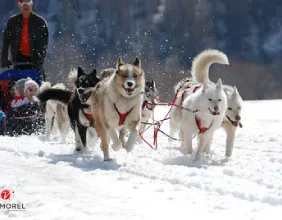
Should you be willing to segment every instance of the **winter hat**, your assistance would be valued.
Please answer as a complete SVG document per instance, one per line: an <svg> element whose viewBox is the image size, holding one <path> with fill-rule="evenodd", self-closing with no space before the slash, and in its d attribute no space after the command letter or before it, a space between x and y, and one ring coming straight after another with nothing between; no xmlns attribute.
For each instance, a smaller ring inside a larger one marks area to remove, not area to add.
<svg viewBox="0 0 282 220"><path fill-rule="evenodd" d="M24 79L26 78L22 79L21 79L16 82L14 86L14 88L16 88L22 95L24 93L25 89L25 82L29 79Z"/></svg>
<svg viewBox="0 0 282 220"><path fill-rule="evenodd" d="M26 93L27 89L31 87L33 87L37 89L39 89L39 85L33 80L30 78L28 78L26 82L24 84L24 93Z"/></svg>

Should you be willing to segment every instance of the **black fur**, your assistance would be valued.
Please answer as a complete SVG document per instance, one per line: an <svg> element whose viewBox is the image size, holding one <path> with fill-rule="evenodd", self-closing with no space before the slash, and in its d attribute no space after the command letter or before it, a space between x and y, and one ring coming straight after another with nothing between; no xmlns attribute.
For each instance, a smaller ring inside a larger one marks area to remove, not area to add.
<svg viewBox="0 0 282 220"><path fill-rule="evenodd" d="M41 102L45 102L49 100L54 100L59 101L65 104L68 104L72 95L72 92L70 91L58 89L51 88L49 89L44 90L37 95L37 97Z"/></svg>

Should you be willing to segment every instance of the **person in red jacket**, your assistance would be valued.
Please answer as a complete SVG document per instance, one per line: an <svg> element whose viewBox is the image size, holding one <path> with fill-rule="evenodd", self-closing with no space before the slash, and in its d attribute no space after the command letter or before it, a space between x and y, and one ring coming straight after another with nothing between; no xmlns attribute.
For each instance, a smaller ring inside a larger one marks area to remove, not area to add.
<svg viewBox="0 0 282 220"><path fill-rule="evenodd" d="M43 18L32 11L33 4L33 0L18 0L18 3L21 13L13 16L8 20L4 33L2 46L1 63L2 68L9 67L13 64L22 63L31 63L32 66L15 65L15 69L28 69L33 68L40 71L42 80L45 80L45 76L43 66L46 55L48 44L48 29L46 21ZM11 59L8 58L9 49L11 53Z"/></svg>

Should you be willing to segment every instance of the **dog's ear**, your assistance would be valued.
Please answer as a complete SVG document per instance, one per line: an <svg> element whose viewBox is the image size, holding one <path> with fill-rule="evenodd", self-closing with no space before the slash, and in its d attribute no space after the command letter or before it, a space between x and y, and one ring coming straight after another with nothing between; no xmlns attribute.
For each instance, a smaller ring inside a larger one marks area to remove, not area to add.
<svg viewBox="0 0 282 220"><path fill-rule="evenodd" d="M238 91L236 87L237 86L233 86L233 90L234 88L232 95L232 97L236 98L238 95Z"/></svg>
<svg viewBox="0 0 282 220"><path fill-rule="evenodd" d="M140 68L141 68L141 61L138 56L137 56L133 64L134 65Z"/></svg>
<svg viewBox="0 0 282 220"><path fill-rule="evenodd" d="M222 82L220 78L219 77L217 84L216 83L216 88L221 90L222 88Z"/></svg>
<svg viewBox="0 0 282 220"><path fill-rule="evenodd" d="M93 76L95 77L93 78L97 78L97 70L95 69L94 68L90 74Z"/></svg>
<svg viewBox="0 0 282 220"><path fill-rule="evenodd" d="M226 88L224 88L224 91L227 96L228 94L228 89Z"/></svg>
<svg viewBox="0 0 282 220"><path fill-rule="evenodd" d="M84 72L81 67L78 67L77 74L78 79L80 76L84 75Z"/></svg>
<svg viewBox="0 0 282 220"><path fill-rule="evenodd" d="M116 66L116 69L119 69L120 66L125 65L125 63L122 58L121 55L118 59Z"/></svg>

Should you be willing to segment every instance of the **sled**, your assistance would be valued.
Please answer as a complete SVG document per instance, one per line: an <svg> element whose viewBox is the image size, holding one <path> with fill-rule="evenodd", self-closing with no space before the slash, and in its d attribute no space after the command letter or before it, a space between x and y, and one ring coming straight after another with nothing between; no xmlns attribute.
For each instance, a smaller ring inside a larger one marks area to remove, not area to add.
<svg viewBox="0 0 282 220"><path fill-rule="evenodd" d="M13 83L20 79L29 77L41 85L41 80L40 73L36 70L29 69L21 70L11 70L9 69L0 74L0 106L2 110L6 115L5 120L1 123L0 131L0 135L16 136L21 135L30 135L36 133L42 132L45 125L44 114L41 106L37 103L29 103L25 105L15 108L10 108L10 103L13 98L10 93L10 90L13 85Z"/></svg>

